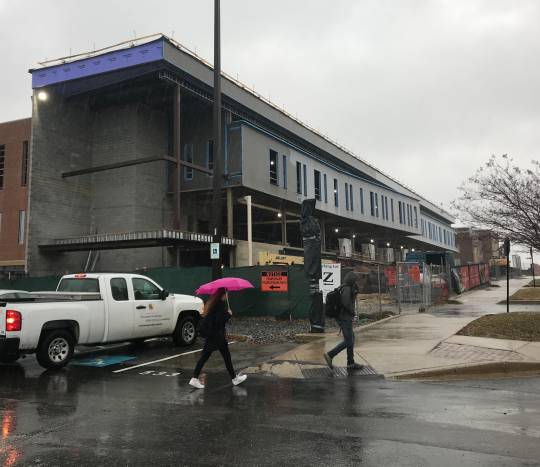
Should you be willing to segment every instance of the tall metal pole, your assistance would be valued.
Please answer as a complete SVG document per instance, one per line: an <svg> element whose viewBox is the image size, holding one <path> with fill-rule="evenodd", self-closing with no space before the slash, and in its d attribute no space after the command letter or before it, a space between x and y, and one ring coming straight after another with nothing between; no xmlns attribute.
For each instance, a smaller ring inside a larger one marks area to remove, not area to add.
<svg viewBox="0 0 540 467"><path fill-rule="evenodd" d="M214 236L214 241L221 244L222 226L222 207L221 196L223 177L221 141L222 134L221 115L221 68L220 45L220 0L214 0L214 91L213 114L213 136L214 164L213 187L211 218L211 232ZM220 249L220 259L212 259L212 277L214 281L222 276L221 264L222 266L222 254Z"/></svg>
<svg viewBox="0 0 540 467"><path fill-rule="evenodd" d="M180 230L181 226L181 176L182 172L181 161L181 89L179 85L177 85L174 90L173 109L173 138L174 156L176 160L175 175L173 178L175 182L175 229ZM176 267L180 267L180 247L177 245L176 252Z"/></svg>
<svg viewBox="0 0 540 467"><path fill-rule="evenodd" d="M253 266L253 253L252 230L252 196L246 196L247 210L247 226L248 256L248 266Z"/></svg>
<svg viewBox="0 0 540 467"><path fill-rule="evenodd" d="M531 261L531 266L533 278L533 287L536 287L535 282L535 271L534 264L533 249L534 248L530 247Z"/></svg>
<svg viewBox="0 0 540 467"><path fill-rule="evenodd" d="M506 303L507 307L507 313L509 313L509 287L510 267L510 263L509 259L510 251L510 242L509 238L505 238L504 246L506 257L507 262L506 267L506 285L507 291L506 289L507 295Z"/></svg>

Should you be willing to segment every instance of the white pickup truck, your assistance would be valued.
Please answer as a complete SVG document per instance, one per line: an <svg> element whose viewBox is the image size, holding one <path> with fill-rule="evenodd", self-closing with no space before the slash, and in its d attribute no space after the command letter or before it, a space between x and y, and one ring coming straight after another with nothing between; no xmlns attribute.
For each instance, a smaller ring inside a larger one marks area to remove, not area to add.
<svg viewBox="0 0 540 467"><path fill-rule="evenodd" d="M202 301L196 297L184 295L170 294L148 277L134 274L88 274L64 275L59 282L56 292L33 293L31 298L0 299L0 363L15 362L22 354L35 353L38 361L44 368L61 368L71 360L76 345L92 345L126 341L141 342L150 337L172 336L175 345L190 345L195 341L197 334L196 328Z"/></svg>

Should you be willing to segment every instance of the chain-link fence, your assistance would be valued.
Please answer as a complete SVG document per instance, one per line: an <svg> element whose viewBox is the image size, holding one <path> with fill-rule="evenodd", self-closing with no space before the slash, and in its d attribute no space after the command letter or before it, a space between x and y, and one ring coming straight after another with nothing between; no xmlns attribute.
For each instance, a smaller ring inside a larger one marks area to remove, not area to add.
<svg viewBox="0 0 540 467"><path fill-rule="evenodd" d="M430 265L419 262L399 262L394 265L386 265L366 263L359 266L354 266L354 270L359 276L358 282L359 292L357 299L357 311L360 317L372 315L376 313L396 313L418 311L423 311L428 307L435 304L442 303L448 299L449 295L448 276L447 268L441 265Z"/></svg>

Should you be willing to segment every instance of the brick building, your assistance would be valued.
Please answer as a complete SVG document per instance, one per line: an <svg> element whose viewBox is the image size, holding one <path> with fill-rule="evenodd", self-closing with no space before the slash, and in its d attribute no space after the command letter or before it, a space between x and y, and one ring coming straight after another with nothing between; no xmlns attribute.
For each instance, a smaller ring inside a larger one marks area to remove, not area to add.
<svg viewBox="0 0 540 467"><path fill-rule="evenodd" d="M487 263L488 265L491 261L500 257L499 244L497 236L491 231L483 229L475 229L466 227L456 228L456 241L459 251L459 258L462 264Z"/></svg>
<svg viewBox="0 0 540 467"><path fill-rule="evenodd" d="M0 124L0 277L24 274L26 264L25 260L26 250L26 232L28 205L28 195L31 119L27 118L3 123Z"/></svg>

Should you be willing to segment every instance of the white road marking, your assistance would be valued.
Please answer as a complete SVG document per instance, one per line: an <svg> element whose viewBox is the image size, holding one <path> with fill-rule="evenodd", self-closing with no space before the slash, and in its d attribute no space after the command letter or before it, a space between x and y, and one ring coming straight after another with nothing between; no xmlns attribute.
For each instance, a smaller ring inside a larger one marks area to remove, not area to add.
<svg viewBox="0 0 540 467"><path fill-rule="evenodd" d="M153 361L148 362L117 370L113 371L113 373L120 373L138 368L158 363L172 359L191 354L197 353L202 351L202 349L203 348L195 350L186 352L167 357ZM229 345L236 343L233 341L228 343L230 344Z"/></svg>

